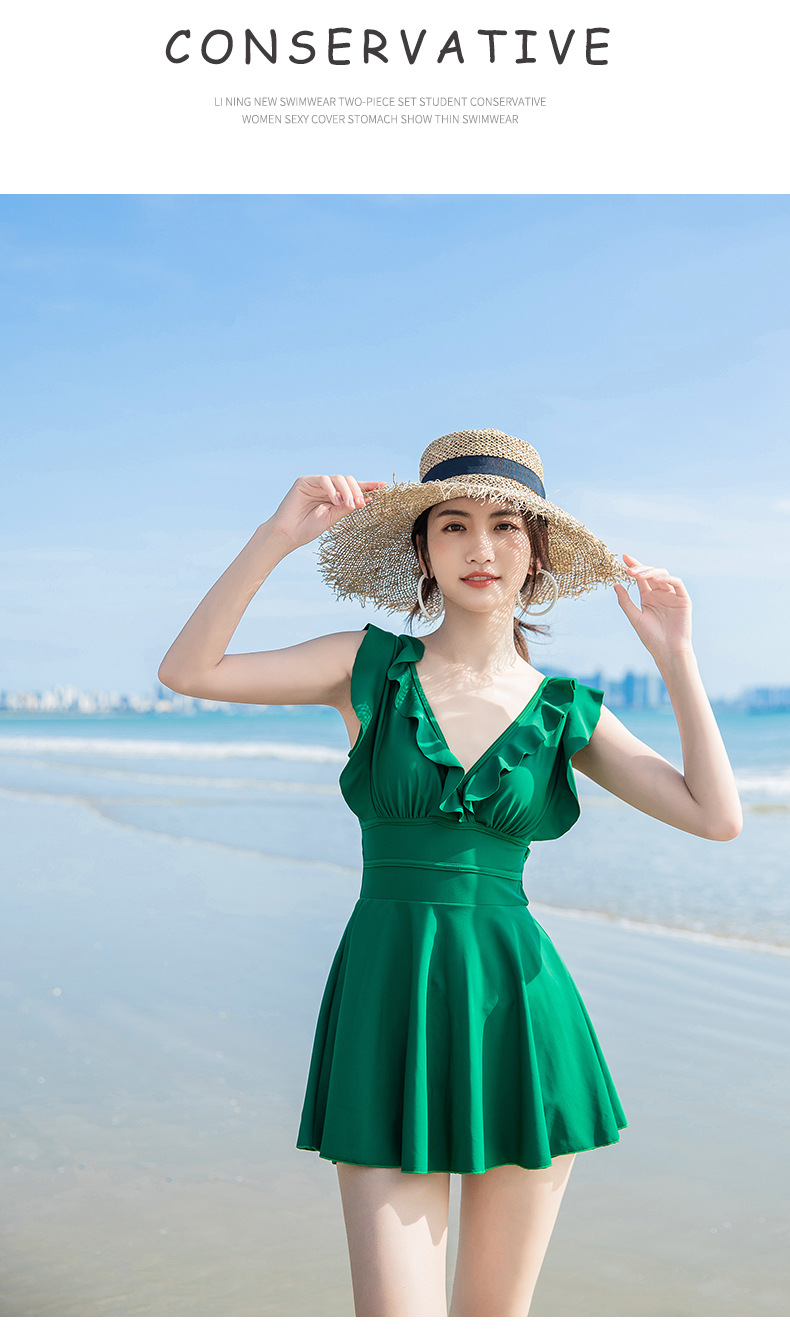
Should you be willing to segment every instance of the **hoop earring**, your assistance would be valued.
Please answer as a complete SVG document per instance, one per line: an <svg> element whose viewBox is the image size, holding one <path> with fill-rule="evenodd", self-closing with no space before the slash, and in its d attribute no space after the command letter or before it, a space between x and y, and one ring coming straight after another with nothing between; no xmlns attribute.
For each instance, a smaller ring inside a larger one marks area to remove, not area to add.
<svg viewBox="0 0 790 1333"><path fill-rule="evenodd" d="M519 603L525 615L540 616L546 616L552 611L559 597L559 587L555 575L542 567L539 572L541 576L550 579L552 586L552 599L548 606L543 609L539 609L535 611L529 609L530 603L525 604L521 594L519 596Z"/></svg>
<svg viewBox="0 0 790 1333"><path fill-rule="evenodd" d="M423 600L422 590L424 581L428 578L424 573L421 575L417 585L417 599L424 619L431 621L439 618L444 612L444 599L441 589L437 589L440 601L438 608L432 612L427 609Z"/></svg>

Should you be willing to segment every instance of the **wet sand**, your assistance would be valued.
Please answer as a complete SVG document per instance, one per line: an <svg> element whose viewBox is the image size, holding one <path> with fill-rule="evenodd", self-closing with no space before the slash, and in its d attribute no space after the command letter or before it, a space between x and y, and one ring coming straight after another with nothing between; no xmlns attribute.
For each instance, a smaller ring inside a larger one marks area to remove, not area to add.
<svg viewBox="0 0 790 1333"><path fill-rule="evenodd" d="M0 983L3 1007L0 1177L4 1187L0 1312L5 1316L351 1315L353 1303L335 1167L294 1145L317 1007L332 954L359 889L357 873L267 858L116 826L77 801L2 797L0 807L5 867ZM555 940L585 998L630 1121L619 1144L578 1156L533 1305L534 1315L779 1316L789 1310L788 1239L790 959L646 933L548 910L533 900L533 911ZM452 1274L461 1179L452 1177L449 1253Z"/></svg>

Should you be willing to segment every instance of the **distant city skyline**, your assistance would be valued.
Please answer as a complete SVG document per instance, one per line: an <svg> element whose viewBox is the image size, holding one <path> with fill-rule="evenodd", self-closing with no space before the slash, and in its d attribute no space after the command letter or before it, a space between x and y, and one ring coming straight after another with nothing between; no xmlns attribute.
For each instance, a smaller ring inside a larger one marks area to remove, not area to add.
<svg viewBox="0 0 790 1333"><path fill-rule="evenodd" d="M71 685L57 685L45 691L10 691L0 689L0 712L37 712L55 715L131 712L205 711L212 712L234 710L251 712L272 707L309 707L309 705L249 705L184 696L157 681L150 693L80 690ZM628 708L640 711L671 711L671 702L663 679L655 673L640 674L629 672L617 679L597 672L590 675L578 676L580 682L603 690L606 704L613 708ZM729 699L713 699L712 703L740 711L790 711L790 685L772 687L752 687ZM573 673L554 667L554 674L569 676ZM545 670L536 661L535 666L545 674Z"/></svg>
<svg viewBox="0 0 790 1333"><path fill-rule="evenodd" d="M530 440L543 459L547 497L586 524L614 553L665 566L684 580L693 602L694 646L708 695L724 699L750 687L782 686L790 659L790 626L784 613L790 570L790 328L790 200L783 196L6 196L0 199L0 431L4 446L0 676L5 688L40 690L71 679L87 690L148 691L167 648L206 592L302 473L347 472L362 480L417 479L420 454L432 438L467 426L494 426ZM402 633L405 619L335 598L318 575L314 542L281 561L252 601L227 651L253 652L375 622ZM549 618L552 636L536 645L547 670L582 676L650 672L654 664L607 586L578 599L561 599Z"/></svg>

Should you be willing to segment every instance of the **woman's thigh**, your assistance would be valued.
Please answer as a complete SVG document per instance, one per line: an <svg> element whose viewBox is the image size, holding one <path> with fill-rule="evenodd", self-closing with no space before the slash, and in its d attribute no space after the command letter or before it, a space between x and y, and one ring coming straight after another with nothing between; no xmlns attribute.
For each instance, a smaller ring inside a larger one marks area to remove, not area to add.
<svg viewBox="0 0 790 1333"><path fill-rule="evenodd" d="M450 1313L454 1316L515 1316L528 1314L534 1290L575 1157L571 1154L553 1159L551 1168L528 1170L516 1165L498 1167L477 1175L464 1175L462 1181L458 1253Z"/></svg>
<svg viewBox="0 0 790 1333"><path fill-rule="evenodd" d="M450 1175L442 1173L411 1174L395 1169L371 1167L337 1162L337 1170L348 1243L356 1316L446 1315L446 1257Z"/></svg>

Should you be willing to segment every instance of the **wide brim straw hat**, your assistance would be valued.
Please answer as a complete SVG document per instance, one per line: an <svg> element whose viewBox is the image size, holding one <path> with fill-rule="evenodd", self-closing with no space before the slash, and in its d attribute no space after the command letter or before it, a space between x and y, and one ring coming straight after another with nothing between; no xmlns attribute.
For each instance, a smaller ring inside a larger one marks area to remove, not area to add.
<svg viewBox="0 0 790 1333"><path fill-rule="evenodd" d="M321 576L339 598L353 598L389 611L410 612L417 601L417 585L421 572L411 540L412 525L419 514L437 503L462 496L483 501L508 501L547 520L549 557L560 597L577 597L600 584L634 582L629 571L587 527L546 498L541 457L529 443L493 428L458 431L438 438L425 449L419 464L420 481L399 483L367 493L367 503L336 522L320 537L318 562Z"/></svg>

